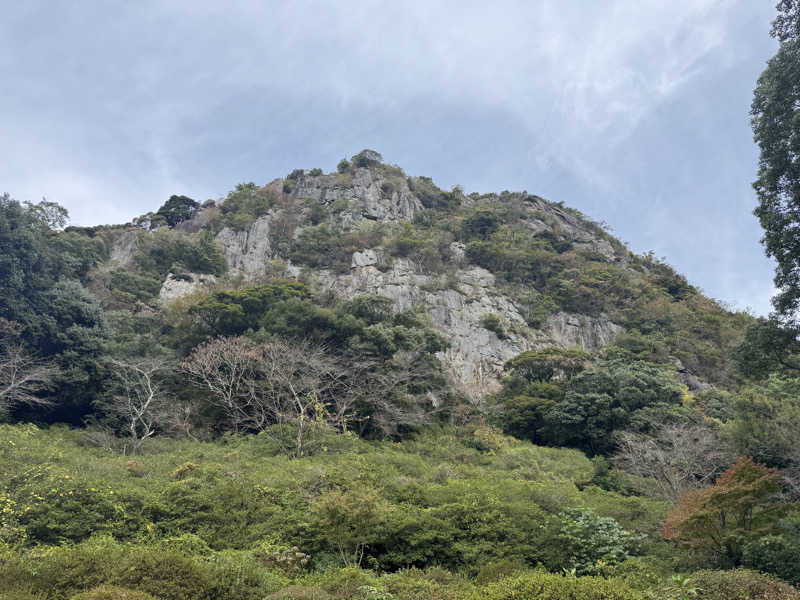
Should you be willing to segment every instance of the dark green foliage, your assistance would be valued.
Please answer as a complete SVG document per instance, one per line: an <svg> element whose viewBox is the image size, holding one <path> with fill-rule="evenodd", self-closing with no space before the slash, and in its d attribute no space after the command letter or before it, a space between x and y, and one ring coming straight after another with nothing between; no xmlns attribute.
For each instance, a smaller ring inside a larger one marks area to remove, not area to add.
<svg viewBox="0 0 800 600"><path fill-rule="evenodd" d="M95 263L105 256L105 244L101 238L91 239L74 231L59 235L51 228L64 226L67 212L53 203L21 204L4 195L0 200L0 317L21 323L23 340L41 356L54 359L61 371L53 386L58 400L48 411L23 409L14 414L19 418L54 419L78 423L87 412L94 397L102 388L104 374L101 362L102 348L106 334L101 306L83 287L79 281Z"/></svg>
<svg viewBox="0 0 800 600"><path fill-rule="evenodd" d="M795 517L782 520L778 523L775 531L748 544L744 548L742 560L743 565L758 571L774 575L795 586L800 586L800 518Z"/></svg>
<svg viewBox="0 0 800 600"><path fill-rule="evenodd" d="M425 208L435 211L447 211L452 210L458 207L460 203L460 199L458 195L451 192L447 192L438 188L429 177L413 177L408 179L408 183L411 191L420 201Z"/></svg>
<svg viewBox="0 0 800 600"><path fill-rule="evenodd" d="M551 348L540 351L525 352L507 363L506 368L511 372L503 381L503 390L493 398L500 409L499 422L512 433L538 443L579 448L593 455L611 452L615 446L615 433L625 430L649 432L668 422L685 418L681 404L683 391L672 375L662 366L644 362L617 360L600 361L584 372L589 357L583 352Z"/></svg>
<svg viewBox="0 0 800 600"><path fill-rule="evenodd" d="M201 330L194 335L208 337L238 335L248 330L256 330L263 318L275 303L291 299L308 300L311 293L306 285L294 280L279 280L274 283L234 290L225 290L210 294L189 308L188 314L195 319L190 327L194 329L198 324Z"/></svg>
<svg viewBox="0 0 800 600"><path fill-rule="evenodd" d="M601 517L592 510L582 509L574 509L558 515L551 526L552 552L545 563L551 570L572 569L579 575L588 575L603 574L626 559L635 551L637 544L637 537L623 529L615 519L608 517Z"/></svg>
<svg viewBox="0 0 800 600"><path fill-rule="evenodd" d="M169 231L160 231L150 236L142 236L133 261L141 272L157 276L163 279L169 272L178 273L187 272L221 275L228 269L224 256L215 242L212 234L208 231L190 236Z"/></svg>
<svg viewBox="0 0 800 600"><path fill-rule="evenodd" d="M110 273L110 279L107 285L109 296L104 303L107 308L119 308L136 306L139 302L146 303L159 294L162 283L162 279L159 274L154 273L142 272L124 268L115 268Z"/></svg>
<svg viewBox="0 0 800 600"><path fill-rule="evenodd" d="M344 233L338 231L331 226L325 223L312 227L307 227L302 231L297 239L293 241L290 256L293 262L306 265L313 268L331 268L338 272L345 272L350 268L353 252L380 245L383 239L383 228L380 224Z"/></svg>
<svg viewBox="0 0 800 600"><path fill-rule="evenodd" d="M576 376L567 384L564 399L547 414L547 421L552 427L552 441L559 445L566 445L582 449L591 454L606 453L615 448L614 432L624 430L651 431L669 419L670 409L681 405L682 391L675 379L661 367L652 364L611 361L602 363Z"/></svg>
<svg viewBox="0 0 800 600"><path fill-rule="evenodd" d="M247 229L256 219L267 214L278 200L277 194L267 187L259 187L253 182L237 184L234 190L228 194L225 200L220 206L223 224L237 230Z"/></svg>
<svg viewBox="0 0 800 600"><path fill-rule="evenodd" d="M474 213L464 221L462 233L466 240L475 240L473 239L485 240L499 229L502 221L502 216L492 211L484 210Z"/></svg>
<svg viewBox="0 0 800 600"><path fill-rule="evenodd" d="M794 327L783 325L774 318L766 319L761 317L750 325L742 342L732 350L732 354L737 370L745 377L755 379L761 379L772 373L780 371L789 374L797 374L800 370L800 341L798 341L798 330Z"/></svg>
<svg viewBox="0 0 800 600"><path fill-rule="evenodd" d="M380 164L383 159L380 153L369 149L365 149L351 158L352 163L357 167L361 168L374 166Z"/></svg>
<svg viewBox="0 0 800 600"><path fill-rule="evenodd" d="M499 316L493 313L487 313L481 318L481 323L484 328L495 333L500 339L506 339L506 334L502 322Z"/></svg>
<svg viewBox="0 0 800 600"><path fill-rule="evenodd" d="M21 323L30 324L38 313L47 308L43 296L55 283L63 279L81 279L97 260L105 257L105 250L96 247L96 241L102 244L102 240L92 240L72 231L60 237L52 227L62 227L66 221L66 211L51 203L22 204L4 194L0 198L0 316Z"/></svg>
<svg viewBox="0 0 800 600"><path fill-rule="evenodd" d="M796 463L800 457L796 450L800 441L800 380L774 375L756 385L751 385L741 390L735 397L733 403L734 418L729 427L732 444L740 455L751 456L757 460L770 466L788 467Z"/></svg>
<svg viewBox="0 0 800 600"><path fill-rule="evenodd" d="M144 592L113 586L103 585L86 592L77 594L71 597L70 600L155 600L155 597Z"/></svg>
<svg viewBox="0 0 800 600"><path fill-rule="evenodd" d="M199 203L192 199L186 196L172 195L163 206L159 208L156 214L164 218L167 224L171 228L182 222L192 218L199 207Z"/></svg>
<svg viewBox="0 0 800 600"><path fill-rule="evenodd" d="M563 270L565 265L563 260L558 257L547 243L542 240L527 239L523 238L525 244L517 243L517 247L511 246L504 240L470 241L466 247L466 256L472 262L500 275L509 282L527 283L540 290L545 289L549 279Z"/></svg>
<svg viewBox="0 0 800 600"><path fill-rule="evenodd" d="M319 176L323 175L323 170L320 168L313 168L309 170L308 175L313 177L315 176Z"/></svg>
<svg viewBox="0 0 800 600"><path fill-rule="evenodd" d="M781 13L775 23L772 34L779 39L780 45L776 54L768 63L755 88L751 111L754 138L760 149L758 179L753 183L760 202L755 211L764 231L763 241L767 255L773 257L777 264L775 283L779 291L774 300L775 309L782 317L793 318L800 302L800 255L796 243L797 213L800 206L800 123L797 118L797 105L800 100L800 39L797 35L797 15L795 2L786 1L778 4Z"/></svg>
<svg viewBox="0 0 800 600"><path fill-rule="evenodd" d="M575 349L568 350L556 347L551 347L537 351L526 351L506 363L505 367L513 376L520 377L529 382L549 382L555 378L568 380L584 370L588 364L590 356L581 350Z"/></svg>
<svg viewBox="0 0 800 600"><path fill-rule="evenodd" d="M350 168L350 162L345 158L343 158L337 165L337 170L339 173L343 173L347 172Z"/></svg>
<svg viewBox="0 0 800 600"><path fill-rule="evenodd" d="M555 300L550 296L542 294L534 290L527 290L519 295L517 304L521 314L525 319L529 326L536 328L541 328L546 322L548 317L552 314L558 311L559 307Z"/></svg>
<svg viewBox="0 0 800 600"><path fill-rule="evenodd" d="M342 235L327 225L323 224L303 230L293 245L291 256L292 261L314 268L331 267L338 271L344 271L350 267L349 263L352 252L344 248L345 242Z"/></svg>

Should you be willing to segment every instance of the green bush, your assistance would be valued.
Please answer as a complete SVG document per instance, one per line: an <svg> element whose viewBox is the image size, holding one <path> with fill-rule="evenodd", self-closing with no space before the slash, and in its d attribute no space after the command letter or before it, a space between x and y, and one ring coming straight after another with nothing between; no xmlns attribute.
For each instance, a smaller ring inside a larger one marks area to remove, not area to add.
<svg viewBox="0 0 800 600"><path fill-rule="evenodd" d="M780 521L774 534L764 536L744 546L742 562L745 566L761 572L775 575L795 586L800 586L800 518L794 517Z"/></svg>
<svg viewBox="0 0 800 600"><path fill-rule="evenodd" d="M608 569L624 561L635 551L639 537L623 529L615 519L608 517L601 517L591 510L583 509L572 509L558 514L550 528L555 529L549 542L549 555L545 559L545 564L550 570L570 569L581 575L605 574Z"/></svg>
<svg viewBox="0 0 800 600"><path fill-rule="evenodd" d="M620 580L591 577L567 577L543 573L529 573L490 584L472 596L476 600L618 600L639 600L643 597L637 592L629 588Z"/></svg>
<svg viewBox="0 0 800 600"><path fill-rule="evenodd" d="M70 600L157 600L154 596L144 592L113 586L103 585L86 592L76 594L70 597Z"/></svg>
<svg viewBox="0 0 800 600"><path fill-rule="evenodd" d="M267 214L278 200L278 195L273 190L266 187L259 187L253 182L238 184L234 190L229 193L224 201L220 204L220 208L223 224L236 230L243 230L248 228L256 219Z"/></svg>
<svg viewBox="0 0 800 600"><path fill-rule="evenodd" d="M481 323L484 328L495 333L500 339L504 339L507 337L501 320L499 316L493 313L487 313L481 318Z"/></svg>
<svg viewBox="0 0 800 600"><path fill-rule="evenodd" d="M219 276L226 272L227 266L224 256L215 242L212 234L208 231L196 234L184 234L165 229L148 236L140 236L140 242L133 259L134 263L143 274L156 276L163 280L169 271L178 272L186 271L211 274Z"/></svg>
<svg viewBox="0 0 800 600"><path fill-rule="evenodd" d="M800 592L787 584L752 571L740 569L732 571L701 571L691 575L691 580L698 591L697 598L701 600L796 600L800 599Z"/></svg>

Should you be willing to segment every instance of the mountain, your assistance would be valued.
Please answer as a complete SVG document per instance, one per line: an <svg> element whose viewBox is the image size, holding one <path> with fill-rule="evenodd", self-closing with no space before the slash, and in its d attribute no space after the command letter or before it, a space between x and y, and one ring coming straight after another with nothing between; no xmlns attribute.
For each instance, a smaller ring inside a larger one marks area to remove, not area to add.
<svg viewBox="0 0 800 600"><path fill-rule="evenodd" d="M673 364L690 391L704 391L711 385L736 386L736 379L729 364L728 351L739 340L751 317L731 312L707 297L668 266L651 255L636 255L602 226L573 209L526 192L483 194L439 190L428 177L407 176L401 168L383 163L380 154L368 149L340 163L335 173L299 170L265 185L241 184L224 199L201 203L176 195L156 213L149 213L124 226L73 229L105 240L109 258L90 275L90 287L108 309L159 310L183 298L225 288L239 288L276 278L295 278L309 284L315 291L349 299L368 294L390 298L396 311L412 308L424 312L450 346L437 354L455 386L474 402L496 390L506 362L523 351L548 347L579 348L594 355L612 343L635 358ZM218 247L224 260L197 260L175 248L198 248L205 243Z"/></svg>

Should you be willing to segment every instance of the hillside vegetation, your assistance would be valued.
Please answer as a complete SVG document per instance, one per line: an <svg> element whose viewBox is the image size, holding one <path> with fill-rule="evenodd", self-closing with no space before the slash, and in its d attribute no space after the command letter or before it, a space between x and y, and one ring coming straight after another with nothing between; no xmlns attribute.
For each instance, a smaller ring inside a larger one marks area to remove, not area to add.
<svg viewBox="0 0 800 600"><path fill-rule="evenodd" d="M597 224L573 210L524 192L480 195L439 189L426 177L410 177L371 150L340 162L336 173L297 170L264 186L241 183L224 199L203 203L174 195L161 208L126 225L66 229L66 213L59 205L0 198L0 595L10 599L342 599L530 598L571 599L799 598L800 459L798 381L789 370L752 369L752 317L720 306L653 255L637 256Z"/></svg>

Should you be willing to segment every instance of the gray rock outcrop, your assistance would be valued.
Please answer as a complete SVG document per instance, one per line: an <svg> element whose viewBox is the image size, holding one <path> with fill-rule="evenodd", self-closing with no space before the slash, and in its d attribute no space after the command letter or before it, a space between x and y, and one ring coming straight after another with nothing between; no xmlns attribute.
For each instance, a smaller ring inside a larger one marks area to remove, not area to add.
<svg viewBox="0 0 800 600"><path fill-rule="evenodd" d="M333 174L314 176L305 175L295 180L291 193L296 199L312 199L328 207L335 203L343 205L339 213L342 224L346 225L362 219L395 221L412 219L415 213L422 209L422 204L411 191L406 180L402 178L389 179L380 172L365 168L360 168L345 176Z"/></svg>
<svg viewBox="0 0 800 600"><path fill-rule="evenodd" d="M397 311L421 306L425 308L435 329L442 333L451 346L439 356L454 383L476 403L486 395L498 389L505 362L524 351L554 345L566 347L577 346L592 352L611 342L621 328L607 319L560 313L551 317L543 331L529 328L512 299L499 292L495 285L495 276L484 268L472 267L456 270L455 287L447 287L441 277L420 274L408 258L396 259L388 270L382 271L374 267L375 250L354 253L350 274L336 274L326 271L317 272L316 277L326 287L347 298L369 293L393 299ZM501 316L505 333L503 337L483 327L483 320L489 313Z"/></svg>
<svg viewBox="0 0 800 600"><path fill-rule="evenodd" d="M545 330L556 345L563 347L579 347L588 352L594 352L611 343L622 328L612 322L605 316L594 317L563 312L559 312L548 318Z"/></svg>
<svg viewBox="0 0 800 600"><path fill-rule="evenodd" d="M165 304L199 291L210 289L216 282L215 276L208 274L185 273L178 276L172 273L169 273L162 285L159 294L160 301Z"/></svg>
<svg viewBox="0 0 800 600"><path fill-rule="evenodd" d="M258 218L247 230L235 230L229 227L222 229L217 235L215 240L223 252L230 271L234 273L240 272L250 276L256 276L263 273L266 263L272 256L270 240L270 223L273 216L269 214Z"/></svg>
<svg viewBox="0 0 800 600"><path fill-rule="evenodd" d="M131 261L138 247L138 230L128 230L121 233L112 246L110 257L112 261L116 262L118 266L127 266Z"/></svg>

